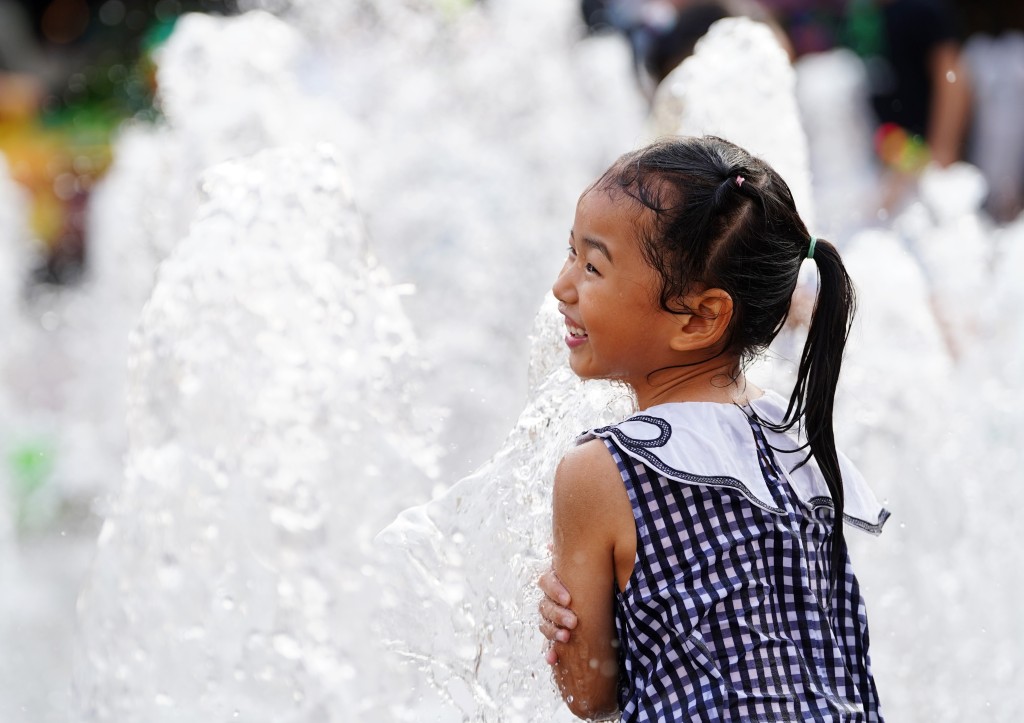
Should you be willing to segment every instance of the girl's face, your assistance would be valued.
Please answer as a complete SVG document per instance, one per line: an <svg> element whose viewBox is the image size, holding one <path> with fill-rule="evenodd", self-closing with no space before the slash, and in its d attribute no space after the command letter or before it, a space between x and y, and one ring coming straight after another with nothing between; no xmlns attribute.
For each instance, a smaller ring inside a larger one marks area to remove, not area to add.
<svg viewBox="0 0 1024 723"><path fill-rule="evenodd" d="M657 300L662 280L642 255L638 231L650 213L621 192L592 187L579 198L570 238L568 257L552 289L567 327L565 341L570 350L570 366L580 378L613 378L629 382L635 389L654 371L672 363L666 338L678 324L677 318L661 308Z"/></svg>

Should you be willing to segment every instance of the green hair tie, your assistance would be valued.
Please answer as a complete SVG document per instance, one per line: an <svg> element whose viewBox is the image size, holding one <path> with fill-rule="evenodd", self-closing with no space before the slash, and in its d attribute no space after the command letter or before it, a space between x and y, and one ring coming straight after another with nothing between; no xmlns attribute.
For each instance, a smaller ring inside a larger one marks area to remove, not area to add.
<svg viewBox="0 0 1024 723"><path fill-rule="evenodd" d="M816 236L811 236L810 239L808 250L806 258L809 259L813 259L814 252L817 240Z"/></svg>

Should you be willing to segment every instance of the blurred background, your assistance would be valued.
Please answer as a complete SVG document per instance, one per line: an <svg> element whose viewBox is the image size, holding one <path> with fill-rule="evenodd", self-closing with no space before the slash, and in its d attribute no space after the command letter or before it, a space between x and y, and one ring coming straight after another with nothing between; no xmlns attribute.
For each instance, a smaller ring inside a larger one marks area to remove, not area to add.
<svg viewBox="0 0 1024 723"><path fill-rule="evenodd" d="M228 4L219 2L4 2L0 7L0 115L2 146L13 179L30 194L30 230L40 246L32 278L49 284L75 281L85 266L85 217L90 189L109 167L112 138L121 123L133 119L154 122L157 112L154 107L155 75L152 51L171 34L177 16L189 11L228 11Z"/></svg>
<svg viewBox="0 0 1024 723"><path fill-rule="evenodd" d="M559 264L577 193L617 156L653 136L679 130L678 69L714 22L734 15L767 24L793 67L809 197L803 210L816 232L865 259L865 233L889 234L866 263L865 284L894 264L911 269L868 304L899 306L916 293L926 316L891 326L874 348L882 375L904 395L946 398L932 408L876 397L901 410L860 411L850 438L858 464L883 474L882 495L897 502L890 546L863 554L886 571L868 580L883 706L895 687L890 720L1014 720L1021 694L1007 692L1021 673L1022 623L1013 621L1006 576L1018 568L1015 497L986 484L1019 486L1019 374L1024 367L1017 308L1024 199L1024 3L1017 0L530 0L0 0L0 469L0 717L3 721L136 720L95 702L95 670L72 692L76 629L102 601L76 613L76 599L88 580L104 518L124 514L124 458L131 453L125 404L161 416L128 377L129 361L145 355L129 341L166 259L185 236L201 202L200 177L211 166L270 148L319 141L331 143L360 212L358 239L387 277L418 340L417 360L402 368L421 386L404 403L433 411L416 427L437 458L420 466L415 493L390 495L386 516L442 492L493 455L526 400L531 321ZM921 416L926 408L940 421L962 416L980 439ZM853 373L851 396L878 387L878 376ZM735 111L756 126L761 109L751 104ZM973 673L936 658L961 654ZM983 623L985 616L1013 627L1000 632ZM153 522L139 513L138 531Z"/></svg>
<svg viewBox="0 0 1024 723"><path fill-rule="evenodd" d="M869 0L740 0L714 3L691 0L588 0L580 5L580 43L587 35L618 34L630 44L639 88L647 94L692 50L695 42L712 22L727 15L746 14L773 24L793 59L838 48L852 49L866 64L879 162L904 169L922 168L932 156L943 165L964 159L982 168L990 189L985 209L998 221L1010 221L1020 209L1021 190L1017 107L1013 106L1012 79L1019 70L1008 47L1005 57L985 57L989 45L1013 45L1024 28L1024 5L1018 2L976 1L885 2ZM154 51L172 33L177 17L190 12L229 14L240 12L234 0L160 0L156 2L83 0L20 2L5 0L0 6L0 143L14 180L29 193L29 219L38 258L31 279L46 283L72 283L87 267L86 217L90 188L102 177L110 162L113 136L123 122L159 122ZM1005 137L978 137L983 125L996 123ZM1005 149L1003 163L996 164L989 146ZM980 67L971 75L968 70L973 52ZM957 83L946 81L958 72L963 76Z"/></svg>

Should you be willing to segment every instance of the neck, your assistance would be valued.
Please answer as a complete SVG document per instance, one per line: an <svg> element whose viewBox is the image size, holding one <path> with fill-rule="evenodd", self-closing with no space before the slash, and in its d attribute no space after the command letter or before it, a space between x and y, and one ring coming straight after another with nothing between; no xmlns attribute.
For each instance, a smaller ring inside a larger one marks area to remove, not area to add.
<svg viewBox="0 0 1024 723"><path fill-rule="evenodd" d="M706 362L662 369L631 385L637 397L638 408L642 410L662 403L696 401L729 404L743 404L762 395L761 390L747 382L740 369L738 357L718 357Z"/></svg>

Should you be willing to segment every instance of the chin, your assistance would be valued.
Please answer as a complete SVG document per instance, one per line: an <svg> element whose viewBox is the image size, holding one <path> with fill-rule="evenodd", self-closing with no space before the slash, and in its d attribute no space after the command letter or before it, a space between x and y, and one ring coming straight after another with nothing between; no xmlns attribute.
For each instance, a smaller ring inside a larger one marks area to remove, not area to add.
<svg viewBox="0 0 1024 723"><path fill-rule="evenodd" d="M580 364L575 362L571 356L568 363L571 370L576 376L582 380L589 380L597 378L594 374L588 372L585 368L581 368Z"/></svg>
<svg viewBox="0 0 1024 723"><path fill-rule="evenodd" d="M576 363L570 358L569 367L577 377L583 381L598 380L608 380L612 381L622 378L615 374L587 368L582 365Z"/></svg>

